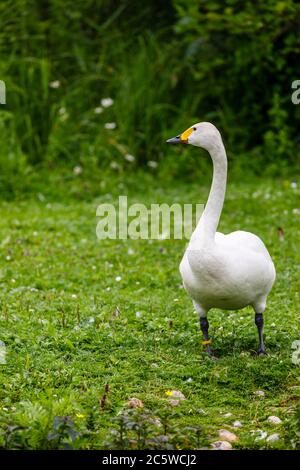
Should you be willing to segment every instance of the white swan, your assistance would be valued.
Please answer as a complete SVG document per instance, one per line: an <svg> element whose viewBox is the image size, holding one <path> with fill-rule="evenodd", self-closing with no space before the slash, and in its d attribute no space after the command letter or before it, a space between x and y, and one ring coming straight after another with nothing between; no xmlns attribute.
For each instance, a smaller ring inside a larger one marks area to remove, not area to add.
<svg viewBox="0 0 300 470"><path fill-rule="evenodd" d="M178 143L191 144L205 149L209 152L213 162L213 180L208 200L204 211L191 238L187 249L180 264L180 271L185 289L192 299L196 311L200 317L200 324L204 339L203 343L206 347L208 354L212 354L208 332L209 324L207 318L208 311L212 308L230 309L234 310L243 308L249 305L253 307L255 314L255 323L258 329L259 341L258 354L265 354L265 348L263 338L263 313L265 309L267 297L273 285L276 275L274 265L266 247L259 237L251 233L243 231L236 231L226 235L216 232L223 206L226 188L227 170L227 157L220 133L212 123L203 122L194 125L178 136L168 140L167 143Z"/></svg>

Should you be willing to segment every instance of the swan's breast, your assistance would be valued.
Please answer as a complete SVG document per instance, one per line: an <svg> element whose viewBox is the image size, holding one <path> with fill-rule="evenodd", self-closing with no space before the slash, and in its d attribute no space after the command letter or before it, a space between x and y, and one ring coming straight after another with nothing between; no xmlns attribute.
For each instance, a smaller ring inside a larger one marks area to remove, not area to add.
<svg viewBox="0 0 300 470"><path fill-rule="evenodd" d="M220 308L229 309L237 309L253 303L255 299L266 296L272 287L275 277L275 272L272 260L259 250L255 251L243 246L235 246L234 250L227 241L227 248L221 243L216 243L212 249L197 248L195 244L190 245L187 250L180 265L180 270L185 288L192 298L203 305Z"/></svg>

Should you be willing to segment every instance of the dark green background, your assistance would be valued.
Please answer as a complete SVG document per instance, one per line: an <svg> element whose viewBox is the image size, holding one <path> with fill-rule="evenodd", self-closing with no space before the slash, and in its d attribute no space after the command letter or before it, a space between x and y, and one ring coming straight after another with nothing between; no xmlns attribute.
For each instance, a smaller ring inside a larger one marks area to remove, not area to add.
<svg viewBox="0 0 300 470"><path fill-rule="evenodd" d="M259 174L280 175L293 174L299 170L299 137L300 107L291 103L292 81L300 79L299 62L300 40L300 3L292 0L222 1L188 0L158 1L42 0L9 0L0 2L0 78L7 83L7 106L0 106L0 129L1 135L0 162L2 193L15 187L15 177L42 166L53 170L59 166L82 165L85 169L134 172L140 167L149 170L147 160L159 161L158 173L167 176L193 179L207 160L199 162L188 152L181 158L177 158L182 150L164 147L164 140L189 126L196 121L209 120L219 127L224 137L230 161L238 173L246 169ZM94 111L104 97L114 98L114 105L99 115ZM104 128L105 122L116 122L117 128L111 132ZM129 166L124 157L128 153L135 156L135 163ZM59 88L51 88L50 83L59 80ZM111 161L116 163L114 170L110 168Z"/></svg>

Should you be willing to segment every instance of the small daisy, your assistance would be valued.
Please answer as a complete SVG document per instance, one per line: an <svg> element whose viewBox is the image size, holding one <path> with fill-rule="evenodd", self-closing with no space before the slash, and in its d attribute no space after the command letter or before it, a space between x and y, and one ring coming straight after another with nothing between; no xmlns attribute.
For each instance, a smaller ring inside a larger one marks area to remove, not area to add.
<svg viewBox="0 0 300 470"><path fill-rule="evenodd" d="M81 174L83 170L81 166L76 166L73 168L73 172L76 176L77 175Z"/></svg>
<svg viewBox="0 0 300 470"><path fill-rule="evenodd" d="M114 102L112 98L108 97L109 98L103 98L101 101L101 105L105 108L112 106Z"/></svg>
<svg viewBox="0 0 300 470"><path fill-rule="evenodd" d="M104 128L110 130L114 130L116 127L116 123L114 122L109 122L104 124Z"/></svg>
<svg viewBox="0 0 300 470"><path fill-rule="evenodd" d="M56 81L53 81L49 83L49 87L53 89L56 89L60 87L60 81L58 80L54 80Z"/></svg>
<svg viewBox="0 0 300 470"><path fill-rule="evenodd" d="M151 168L157 168L158 164L156 161L151 161L151 160L147 162L147 165Z"/></svg>
<svg viewBox="0 0 300 470"><path fill-rule="evenodd" d="M124 157L126 161L130 162L134 162L135 161L135 157L134 156L130 154L126 154Z"/></svg>
<svg viewBox="0 0 300 470"><path fill-rule="evenodd" d="M95 114L101 114L103 112L103 108L101 107L96 107L94 110Z"/></svg>

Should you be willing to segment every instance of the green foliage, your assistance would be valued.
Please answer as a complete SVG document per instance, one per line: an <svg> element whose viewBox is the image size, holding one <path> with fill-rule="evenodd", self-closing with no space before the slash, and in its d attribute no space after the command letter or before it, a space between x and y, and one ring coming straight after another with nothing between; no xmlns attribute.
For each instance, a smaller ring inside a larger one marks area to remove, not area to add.
<svg viewBox="0 0 300 470"><path fill-rule="evenodd" d="M297 1L260 0L256 2L248 0L241 2L237 0L211 1L198 0L191 2L187 0L174 0L179 18L176 29L185 48L185 59L189 67L189 73L193 75L197 84L197 91L201 96L199 110L217 122L224 131L231 148L241 153L252 150L254 159L261 151L262 155L255 166L258 170L264 164L270 165L270 172L282 172L285 167L299 163L299 110L291 101L291 84L298 76L297 64L299 60L300 40L298 32L300 24L300 5Z"/></svg>
<svg viewBox="0 0 300 470"><path fill-rule="evenodd" d="M197 175L193 158L177 159L178 149L165 149L164 140L198 120L211 120L219 126L225 138L230 157L239 175L244 168L260 172L262 168L273 175L299 170L299 132L300 107L291 104L291 84L298 76L300 5L294 0L243 1L231 0L224 1L180 0L154 2L89 0L76 2L56 0L37 2L29 0L8 0L0 4L0 77L7 84L7 103L0 115L1 129L16 154L24 155L30 164L56 165L60 163L90 167L91 171L111 165L117 172L144 167L149 160L160 161L159 175L193 179ZM111 96L115 104L99 113L100 99ZM129 166L123 158L128 154L135 156L135 163ZM1 166L5 167L6 145L1 150ZM116 122L116 130L107 130L104 124Z"/></svg>
<svg viewBox="0 0 300 470"><path fill-rule="evenodd" d="M0 339L6 346L6 364L1 364L0 385L0 447L12 449L49 449L60 448L89 449L145 447L159 448L199 448L218 440L218 431L225 428L231 430L234 420L240 420L243 426L233 431L241 438L235 446L242 449L267 448L291 449L299 447L297 401L299 397L299 367L292 362L293 344L299 337L299 239L298 233L299 187L286 180L230 184L220 227L220 231L243 229L254 231L265 241L273 257L277 271L277 280L269 298L265 319L265 333L268 356L262 358L252 357L258 343L253 311L249 308L239 312L211 311L209 317L214 348L218 351L219 361L211 361L203 352L198 318L186 293L181 287L178 266L186 244L186 240L96 240L95 229L98 221L95 216L96 206L104 201L117 202L121 181L108 181L100 196L94 197L92 190L88 201L71 195L60 200L61 187L66 181L66 174L52 183L58 192L44 192L43 197L1 203ZM148 208L152 202L205 202L209 188L190 183L159 186L155 180L139 176L139 190L123 181L122 191L129 196L129 203L144 202ZM168 390L180 390L186 397L173 407L166 394ZM273 443L257 439L260 430L280 434L280 440ZM68 184L75 193L81 190L84 173ZM144 408L129 410L128 402L133 396L144 402ZM275 426L267 421L268 416L275 414L282 419L282 425ZM264 390L264 397L255 395L258 390Z"/></svg>

